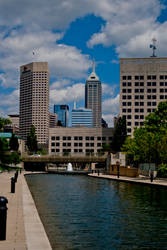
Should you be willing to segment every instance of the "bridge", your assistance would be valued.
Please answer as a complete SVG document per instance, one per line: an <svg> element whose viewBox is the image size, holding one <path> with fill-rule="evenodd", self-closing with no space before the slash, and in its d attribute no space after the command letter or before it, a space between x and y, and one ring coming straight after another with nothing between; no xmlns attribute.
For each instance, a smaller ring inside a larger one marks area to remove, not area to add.
<svg viewBox="0 0 167 250"><path fill-rule="evenodd" d="M70 163L75 164L81 164L82 166L88 164L89 164L90 167L92 163L106 164L105 165L106 167L108 156L109 155L105 154L103 155L89 155L91 156L83 155L51 155L33 156L29 156L27 155L22 157L23 162L24 164L24 168L27 170L35 170L39 169L44 170L47 164L53 164L57 165Z"/></svg>

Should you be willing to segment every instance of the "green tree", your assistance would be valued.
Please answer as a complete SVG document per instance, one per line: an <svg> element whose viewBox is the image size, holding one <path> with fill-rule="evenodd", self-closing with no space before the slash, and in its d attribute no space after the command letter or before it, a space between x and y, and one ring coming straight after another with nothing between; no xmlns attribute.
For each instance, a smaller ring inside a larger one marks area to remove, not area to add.
<svg viewBox="0 0 167 250"><path fill-rule="evenodd" d="M9 144L10 150L17 151L18 151L19 146L18 139L13 133L10 139Z"/></svg>
<svg viewBox="0 0 167 250"><path fill-rule="evenodd" d="M35 154L38 150L37 137L35 131L35 126L33 125L32 124L30 132L27 137L27 141L26 144L28 148L28 150L31 152L35 152Z"/></svg>
<svg viewBox="0 0 167 250"><path fill-rule="evenodd" d="M19 152L12 152L10 155L10 163L16 165L20 163L21 162L21 158L19 154L17 153Z"/></svg>
<svg viewBox="0 0 167 250"><path fill-rule="evenodd" d="M10 124L11 124L11 121L9 119L3 118L0 117L0 131L3 131L5 125Z"/></svg>
<svg viewBox="0 0 167 250"><path fill-rule="evenodd" d="M164 103L159 103L158 107L154 112L149 114L146 118L144 123L144 127L136 128L134 132L134 138L127 138L123 146L122 145L122 150L126 152L127 159L132 163L139 164L137 163L149 162L153 162L157 164L155 165L158 165L162 163L167 163L167 102L162 102Z"/></svg>
<svg viewBox="0 0 167 250"><path fill-rule="evenodd" d="M126 118L124 117L119 117L114 129L113 137L112 139L111 148L113 152L117 152L121 151L121 148L123 144L124 143L127 136L127 135Z"/></svg>

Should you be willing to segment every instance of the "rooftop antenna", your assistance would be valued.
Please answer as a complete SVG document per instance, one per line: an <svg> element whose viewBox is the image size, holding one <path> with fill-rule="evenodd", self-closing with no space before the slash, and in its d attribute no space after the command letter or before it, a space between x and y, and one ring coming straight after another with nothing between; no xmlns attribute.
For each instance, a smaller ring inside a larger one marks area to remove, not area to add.
<svg viewBox="0 0 167 250"><path fill-rule="evenodd" d="M153 52L152 56L150 57L156 57L155 53L156 47L156 41L157 41L154 37L152 40L152 44L150 44L150 48L152 48Z"/></svg>
<svg viewBox="0 0 167 250"><path fill-rule="evenodd" d="M95 74L95 60L93 58L93 64L92 62L93 66L93 71Z"/></svg>

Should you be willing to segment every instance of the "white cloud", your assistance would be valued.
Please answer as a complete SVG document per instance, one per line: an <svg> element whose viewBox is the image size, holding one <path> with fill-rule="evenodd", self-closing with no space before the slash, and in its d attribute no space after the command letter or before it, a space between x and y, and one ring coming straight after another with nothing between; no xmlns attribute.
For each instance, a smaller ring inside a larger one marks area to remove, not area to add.
<svg viewBox="0 0 167 250"><path fill-rule="evenodd" d="M84 99L84 96L85 84L81 83L77 83L70 86L68 86L64 88L60 89L59 88L51 89L50 94L50 101L51 105L56 104L65 104L76 101L80 101Z"/></svg>
<svg viewBox="0 0 167 250"><path fill-rule="evenodd" d="M17 89L8 94L0 94L0 106L2 109L2 111L4 107L6 111L4 112L7 114L19 113L19 90Z"/></svg>
<svg viewBox="0 0 167 250"><path fill-rule="evenodd" d="M103 113L109 112L113 114L118 114L119 112L119 93L117 96L113 98L109 98L103 101L102 105L103 111Z"/></svg>

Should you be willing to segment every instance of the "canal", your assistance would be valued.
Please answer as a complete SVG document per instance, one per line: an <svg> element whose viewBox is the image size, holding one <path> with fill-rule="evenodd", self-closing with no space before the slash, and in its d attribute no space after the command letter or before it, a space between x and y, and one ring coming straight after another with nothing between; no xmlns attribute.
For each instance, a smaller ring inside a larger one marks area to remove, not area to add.
<svg viewBox="0 0 167 250"><path fill-rule="evenodd" d="M150 250L167 249L167 189L158 187L154 187L137 184L119 182L102 179L98 179L85 176L59 175L54 174L41 174L37 175L27 175L26 178L36 204L40 216L53 249L64 250L111 250L117 250L146 249Z"/></svg>

